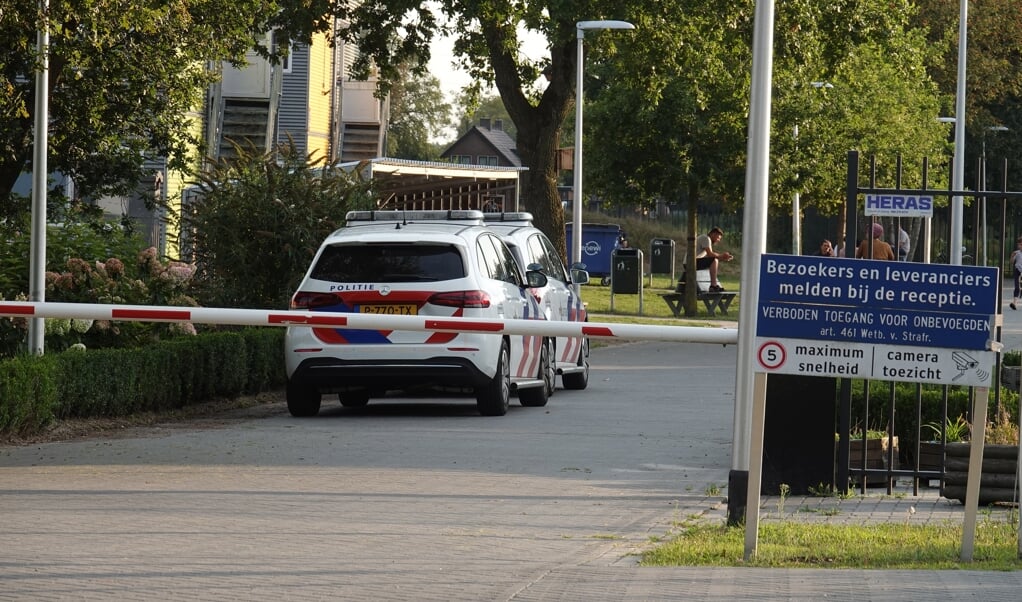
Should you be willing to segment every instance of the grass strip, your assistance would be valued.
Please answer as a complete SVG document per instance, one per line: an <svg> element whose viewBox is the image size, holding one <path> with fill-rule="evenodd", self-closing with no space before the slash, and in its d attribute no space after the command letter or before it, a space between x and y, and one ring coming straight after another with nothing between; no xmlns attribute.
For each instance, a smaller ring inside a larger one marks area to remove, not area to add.
<svg viewBox="0 0 1022 602"><path fill-rule="evenodd" d="M928 569L1022 570L1022 561L1018 557L1017 539L1018 527L1016 520L995 520L988 518L978 523L972 562L960 562L959 557L962 538L962 525L953 523L920 525L899 523L856 525L813 524L798 522L760 524L756 556L749 563L743 562L745 528L705 524L683 525L671 540L644 554L642 561L643 566L744 566L786 568Z"/></svg>

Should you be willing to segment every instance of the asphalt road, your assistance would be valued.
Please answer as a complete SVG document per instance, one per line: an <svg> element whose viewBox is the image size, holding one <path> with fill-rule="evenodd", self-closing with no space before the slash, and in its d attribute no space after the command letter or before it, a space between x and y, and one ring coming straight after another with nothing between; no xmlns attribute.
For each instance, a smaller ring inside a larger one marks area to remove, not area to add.
<svg viewBox="0 0 1022 602"><path fill-rule="evenodd" d="M472 398L395 399L355 410L328 403L316 419L293 419L281 401L216 419L129 431L114 437L0 448L0 599L445 599L493 600L519 598L560 567L635 565L635 553L670 530L674 520L718 506L729 469L736 347L646 342L594 348L590 386L586 391L557 391L546 408L513 407L505 417L480 418ZM582 592L569 583L559 590ZM598 591L618 598L602 584Z"/></svg>

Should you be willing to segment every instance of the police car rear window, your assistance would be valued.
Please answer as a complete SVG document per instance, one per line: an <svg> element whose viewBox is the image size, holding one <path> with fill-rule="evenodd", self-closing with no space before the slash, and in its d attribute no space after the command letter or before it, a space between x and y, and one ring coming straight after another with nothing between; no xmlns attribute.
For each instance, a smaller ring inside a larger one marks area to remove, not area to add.
<svg viewBox="0 0 1022 602"><path fill-rule="evenodd" d="M343 283L360 282L427 282L451 280L465 277L465 268L461 255L455 247L449 245L397 244L362 244L358 245L337 245L325 247L310 276L319 280Z"/></svg>

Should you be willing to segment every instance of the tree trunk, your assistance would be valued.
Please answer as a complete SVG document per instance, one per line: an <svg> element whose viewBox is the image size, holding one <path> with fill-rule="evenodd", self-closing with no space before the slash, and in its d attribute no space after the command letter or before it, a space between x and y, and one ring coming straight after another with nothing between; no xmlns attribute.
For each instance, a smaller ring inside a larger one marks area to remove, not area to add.
<svg viewBox="0 0 1022 602"><path fill-rule="evenodd" d="M686 317L694 317L697 312L697 300L698 286L696 272L696 258L697 250L695 246L695 241L698 234L698 227L697 212L699 192L698 184L690 179L688 186L688 230L686 240L687 244L686 263L685 269L686 277L685 295L684 304Z"/></svg>
<svg viewBox="0 0 1022 602"><path fill-rule="evenodd" d="M529 169L520 175L520 194L521 204L534 216L533 224L548 236L557 249L566 250L564 213L557 188L556 154L559 130L553 131L543 127L529 124L524 127L518 126L517 140L523 164ZM566 263L570 262L570 254L566 254L567 258Z"/></svg>
<svg viewBox="0 0 1022 602"><path fill-rule="evenodd" d="M524 95L520 71L514 57L508 51L510 41L516 41L514 28L486 21L481 24L489 51L494 80L502 101L517 129L517 152L528 171L520 176L520 202L533 214L535 226L546 234L557 249L566 250L564 212L557 189L556 152L560 145L561 126L575 100L575 84L574 79L576 58L574 37L551 48L551 65L544 73L547 77L547 86L537 102Z"/></svg>

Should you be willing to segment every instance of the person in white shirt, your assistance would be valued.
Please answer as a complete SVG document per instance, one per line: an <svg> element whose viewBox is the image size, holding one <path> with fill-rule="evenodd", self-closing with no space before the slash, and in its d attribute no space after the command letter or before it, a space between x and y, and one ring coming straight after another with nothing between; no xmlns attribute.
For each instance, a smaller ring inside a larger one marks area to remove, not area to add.
<svg viewBox="0 0 1022 602"><path fill-rule="evenodd" d="M714 226L707 234L698 236L695 241L696 257L696 270L708 269L710 274L710 292L720 292L724 290L719 284L717 276L719 261L729 261L734 258L730 252L717 253L713 250L712 245L719 242L723 236L723 229Z"/></svg>
<svg viewBox="0 0 1022 602"><path fill-rule="evenodd" d="M1013 269L1014 280L1013 299L1009 306L1015 311L1022 295L1022 236L1016 239L1016 248L1012 253L1010 259Z"/></svg>
<svg viewBox="0 0 1022 602"><path fill-rule="evenodd" d="M907 232L900 227L899 226L898 243L898 261L908 261L910 256L911 242L910 238Z"/></svg>

